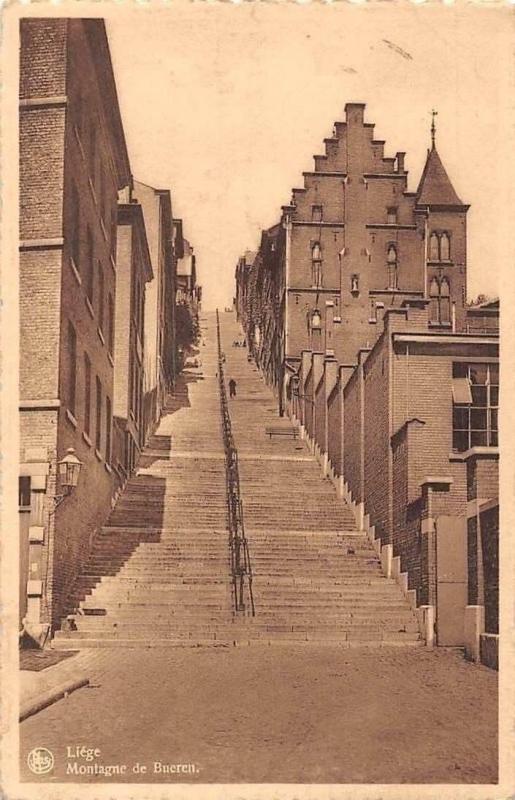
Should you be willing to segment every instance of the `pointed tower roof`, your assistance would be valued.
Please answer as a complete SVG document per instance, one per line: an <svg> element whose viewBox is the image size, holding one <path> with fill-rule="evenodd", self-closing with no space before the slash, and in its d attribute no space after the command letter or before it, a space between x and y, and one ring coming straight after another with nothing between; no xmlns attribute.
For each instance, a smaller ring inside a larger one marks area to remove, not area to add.
<svg viewBox="0 0 515 800"><path fill-rule="evenodd" d="M465 206L458 196L449 178L438 153L434 146L428 152L426 163L423 171L417 191L417 205L432 206Z"/></svg>

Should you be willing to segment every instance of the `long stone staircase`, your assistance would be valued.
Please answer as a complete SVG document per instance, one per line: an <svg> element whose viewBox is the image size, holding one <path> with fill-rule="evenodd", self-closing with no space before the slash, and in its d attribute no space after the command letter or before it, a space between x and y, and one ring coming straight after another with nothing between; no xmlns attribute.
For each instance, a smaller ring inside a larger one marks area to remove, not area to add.
<svg viewBox="0 0 515 800"><path fill-rule="evenodd" d="M247 620L241 635L241 641L332 643L344 646L421 645L417 621L395 581L384 577L376 552L365 534L356 530L354 517L347 505L337 497L332 483L322 475L320 466L301 441L282 436L268 438L265 427L278 425L277 404L255 365L247 360L247 349L231 346L242 335L232 313L221 316L222 346L226 355L226 377L237 379L237 397L230 402L232 429L239 456L240 485L243 498L246 534L251 557L256 617Z"/></svg>
<svg viewBox="0 0 515 800"><path fill-rule="evenodd" d="M64 649L105 646L178 646L228 643L227 628L232 625L232 602L230 588L224 454L220 431L219 401L216 374L216 340L213 317L204 334L205 345L198 348L202 366L186 368L181 375L156 432L150 439L140 459L136 475L129 480L106 525L97 535L92 553L76 585L70 604L77 630L57 632L52 646Z"/></svg>
<svg viewBox="0 0 515 800"><path fill-rule="evenodd" d="M233 613L226 510L224 453L220 430L219 401L216 374L216 339L214 314L204 320L206 344L199 349L204 366L186 371L156 433L143 453L137 473L129 482L95 544L70 602L78 630L56 633L53 646L65 649L99 646L223 646L256 644L327 643L344 646L421 645L416 619L395 582L382 576L379 560L367 537L356 529L355 520L302 442L285 437L268 438L264 427L279 422L273 398L254 365L247 361L247 349L231 347L240 334L233 314L221 314L222 341L226 357L226 377L237 380L237 397L229 402L233 432L239 455L240 482L253 574L255 617Z"/></svg>

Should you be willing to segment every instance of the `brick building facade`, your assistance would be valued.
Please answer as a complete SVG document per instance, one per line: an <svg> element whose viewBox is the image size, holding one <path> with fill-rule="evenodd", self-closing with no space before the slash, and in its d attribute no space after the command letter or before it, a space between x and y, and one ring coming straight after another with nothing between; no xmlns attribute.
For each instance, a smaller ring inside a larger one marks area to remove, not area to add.
<svg viewBox="0 0 515 800"><path fill-rule="evenodd" d="M65 608L67 594L89 550L92 536L111 506L114 484L112 465L112 423L114 360L114 312L116 281L117 192L130 182L130 170L104 24L101 20L57 19L21 20L20 79L20 471L20 503L26 512L22 515L20 613L34 626L56 625ZM83 464L79 484L73 495L56 507L61 490L56 477L57 463L71 446Z"/></svg>
<svg viewBox="0 0 515 800"><path fill-rule="evenodd" d="M369 533L388 575L396 577L417 611L426 640L445 645L465 645L473 629L478 652L481 614L489 621L484 636L496 636L498 601L498 402L499 380L498 300L466 306L466 216L468 208L456 194L435 147L435 130L417 191L408 192L403 152L385 158L384 142L373 139L373 126L365 122L363 104L347 104L345 123L336 123L333 137L325 141L326 155L315 157L315 171L304 173L304 188L294 189L291 203L283 208L280 225L263 234L259 251L241 258L236 269L236 309L249 341L269 330L281 345L279 352L268 339L266 367L256 346L257 363L272 386L282 369L280 404L299 427L322 467L355 512L358 524ZM276 257L271 257L270 244L279 229L283 238ZM496 646L485 639L484 651Z"/></svg>
<svg viewBox="0 0 515 800"><path fill-rule="evenodd" d="M118 207L118 227L116 260L117 282L115 322L114 397L113 411L115 423L121 433L118 438L113 459L121 481L125 482L137 463L147 435L144 407L145 303L146 285L154 278L151 262L142 207L132 196L132 189L128 188L122 195Z"/></svg>
<svg viewBox="0 0 515 800"><path fill-rule="evenodd" d="M141 203L154 278L146 285L144 314L145 320L144 348L145 354L144 387L144 427L147 432L153 430L161 415L167 393L172 390L177 372L177 358L175 336L176 304L176 267L180 243L176 246L172 212L172 202L170 190L156 189L140 182L134 181L134 199Z"/></svg>
<svg viewBox="0 0 515 800"><path fill-rule="evenodd" d="M285 380L291 366L298 365L302 349L319 349L322 338L330 340L329 346L340 363L352 363L360 348L372 345L380 334L382 317L389 308L400 307L405 300L429 296L431 328L458 331L465 329L466 303L466 215L468 208L459 198L445 170L435 145L434 131L425 166L416 191L409 191L404 152L399 152L393 157L384 156L385 142L374 138L374 125L364 121L364 104L350 103L345 106L346 121L335 123L332 137L325 140L325 154L314 156L314 170L303 173L304 187L293 189L290 204L284 206L279 224L285 230L281 261L274 267L283 274L275 282L284 287L278 301L277 319L281 319ZM253 304L259 315L268 298L258 289ZM245 290L237 288L237 298Z"/></svg>
<svg viewBox="0 0 515 800"><path fill-rule="evenodd" d="M288 404L289 415L300 424L302 432L327 473L354 510L359 524L369 532L391 575L393 570L416 608L433 608L437 644L464 645L467 607L479 597L487 611L488 633L496 633L498 598L498 523L486 516L486 510L498 508L498 438L499 344L497 334L438 333L430 326L429 299L412 302L386 313L383 330L373 347L360 349L355 366L340 365L329 352L304 351Z"/></svg>

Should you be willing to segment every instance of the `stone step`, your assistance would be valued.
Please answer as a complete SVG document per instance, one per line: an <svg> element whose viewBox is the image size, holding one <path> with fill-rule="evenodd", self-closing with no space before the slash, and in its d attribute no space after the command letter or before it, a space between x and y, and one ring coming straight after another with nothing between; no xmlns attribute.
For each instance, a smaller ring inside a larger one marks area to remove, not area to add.
<svg viewBox="0 0 515 800"><path fill-rule="evenodd" d="M152 628L150 636L162 638L170 637L184 639L198 638L203 639L229 638L233 636L252 637L271 637L297 639L314 639L319 640L327 638L372 640L372 639L389 640L418 639L420 635L417 629L396 630L377 627L354 625L328 626L324 629L306 626L304 629L299 626L294 629L280 625L270 625L261 627L247 626L235 624L216 627L200 623L187 629L181 629L172 625L167 626L159 625ZM69 632L56 632L56 638L108 638L112 637L137 638L149 633L143 626L123 625L92 625Z"/></svg>
<svg viewBox="0 0 515 800"><path fill-rule="evenodd" d="M53 648L59 650L73 650L116 647L121 648L151 648L218 647L273 646L311 645L336 647L344 649L385 647L389 648L398 647L420 647L424 644L420 639L406 638L400 640L378 639L374 640L329 638L318 639L265 637L247 638L242 637L231 639L191 639L147 637L135 638L86 638L82 639L70 637L53 640Z"/></svg>

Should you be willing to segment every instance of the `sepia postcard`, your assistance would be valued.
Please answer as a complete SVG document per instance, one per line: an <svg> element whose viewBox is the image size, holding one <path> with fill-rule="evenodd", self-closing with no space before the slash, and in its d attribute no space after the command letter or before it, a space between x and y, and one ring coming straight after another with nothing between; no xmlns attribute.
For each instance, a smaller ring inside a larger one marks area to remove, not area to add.
<svg viewBox="0 0 515 800"><path fill-rule="evenodd" d="M4 3L2 18L2 360L1 473L2 525L2 796L9 800L97 798L278 798L440 798L482 800L515 798L514 593L514 284L515 10L508 2L257 2L70 2Z"/></svg>

